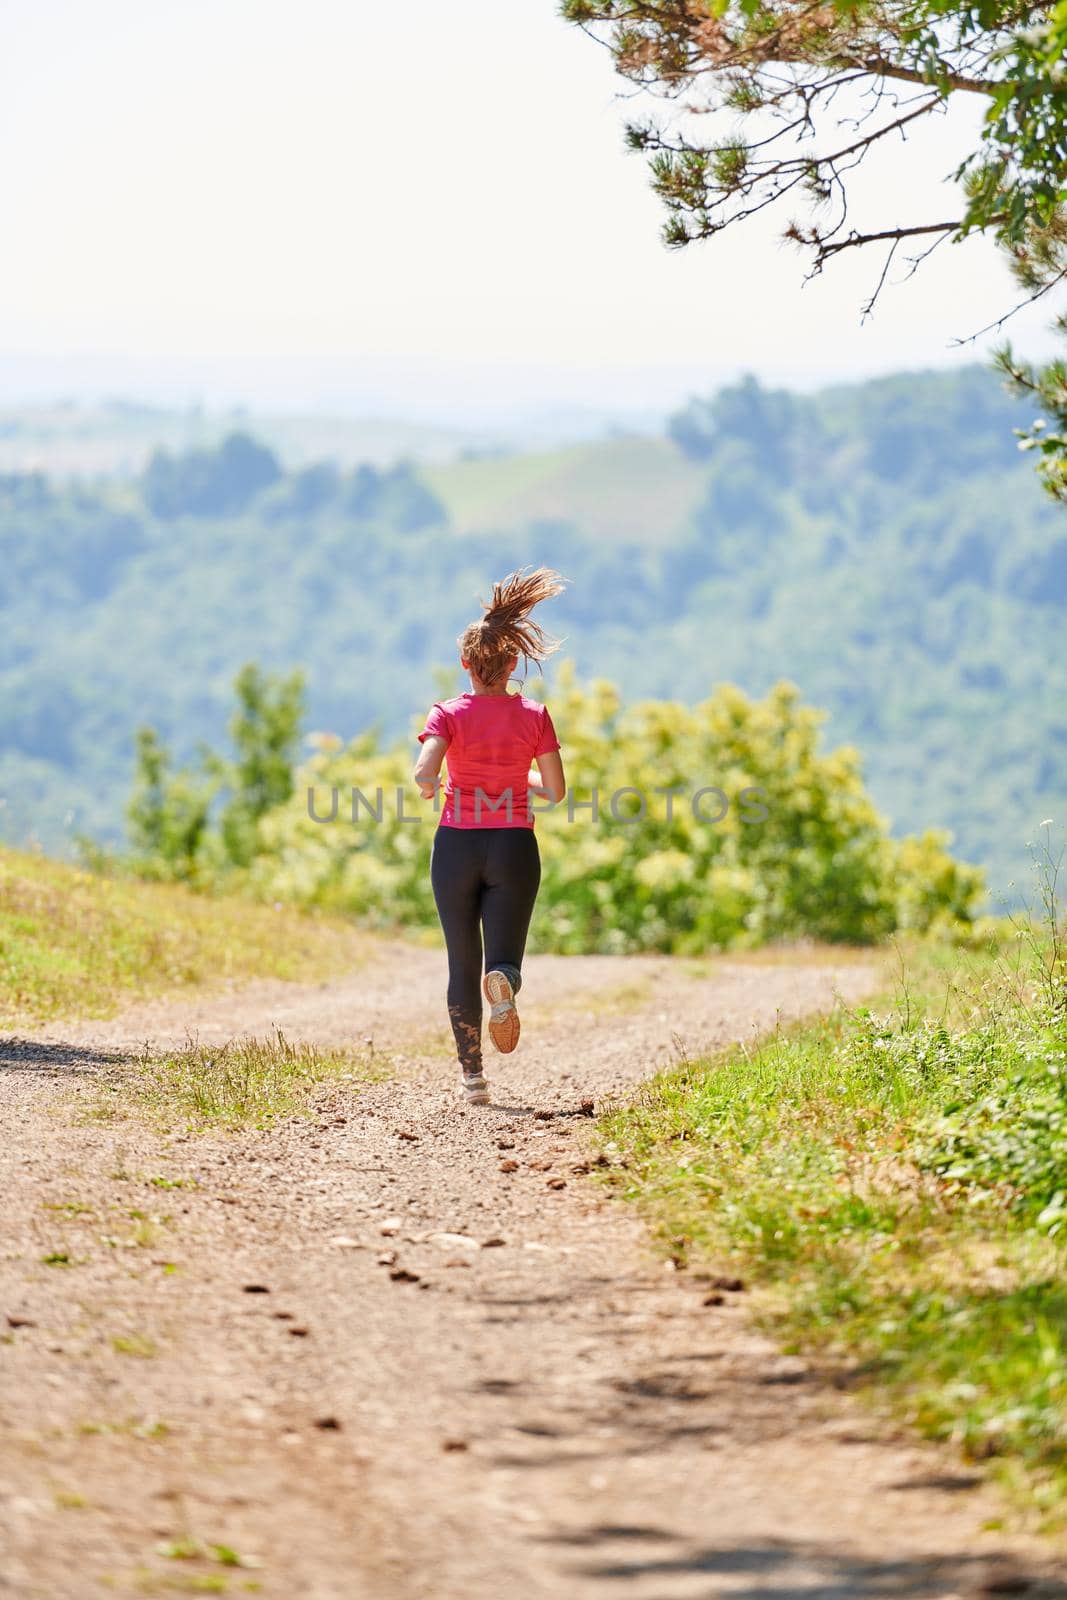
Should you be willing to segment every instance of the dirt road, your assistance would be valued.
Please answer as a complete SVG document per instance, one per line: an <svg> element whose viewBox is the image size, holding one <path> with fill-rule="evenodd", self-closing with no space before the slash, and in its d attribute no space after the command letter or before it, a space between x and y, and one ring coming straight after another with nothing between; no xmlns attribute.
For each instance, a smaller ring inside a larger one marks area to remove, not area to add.
<svg viewBox="0 0 1067 1600"><path fill-rule="evenodd" d="M705 1307L706 1286L663 1269L629 1208L606 1199L581 1169L591 1127L579 1104L629 1088L684 1045L692 1053L862 993L873 977L863 963L699 964L652 959L532 959L522 1000L525 1034L515 1057L487 1057L497 1103L486 1110L459 1105L443 1029L440 955L388 945L356 978L313 988L258 984L226 996L143 1006L110 1023L70 1025L0 1045L4 1238L0 1263L0 1593L51 1600L196 1591L337 1600L747 1597L941 1597L1011 1591L1067 1596L1050 1553L982 1527L999 1511L995 1498L945 1454L894 1435L748 1326L743 1292ZM275 1022L294 1040L373 1042L394 1061L389 1081L322 1092L314 1115L256 1135L156 1135L140 1121L87 1122L102 1071L143 1042L265 1033Z"/></svg>

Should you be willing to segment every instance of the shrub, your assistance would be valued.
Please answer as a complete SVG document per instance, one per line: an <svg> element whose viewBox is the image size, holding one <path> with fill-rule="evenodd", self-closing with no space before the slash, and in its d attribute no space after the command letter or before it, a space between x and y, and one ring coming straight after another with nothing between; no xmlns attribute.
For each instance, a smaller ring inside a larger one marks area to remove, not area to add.
<svg viewBox="0 0 1067 1600"><path fill-rule="evenodd" d="M692 951L803 936L858 943L878 940L898 928L970 925L983 887L979 870L953 861L940 834L893 842L864 788L859 759L853 750L820 751L821 713L802 705L796 688L781 683L762 701L726 685L696 707L653 701L622 708L614 686L602 681L583 687L564 671L552 701L573 787L571 800L538 818L544 877L532 942L562 952ZM250 882L262 896L349 911L373 925L436 924L427 874L434 812L410 788L411 750L382 747L371 733L346 745L328 735L315 736L312 756L296 776L292 799L261 817ZM319 817L338 811L330 825L309 816L309 789ZM639 801L623 789L644 795L643 815L627 820ZM587 808L596 790L600 815Z"/></svg>

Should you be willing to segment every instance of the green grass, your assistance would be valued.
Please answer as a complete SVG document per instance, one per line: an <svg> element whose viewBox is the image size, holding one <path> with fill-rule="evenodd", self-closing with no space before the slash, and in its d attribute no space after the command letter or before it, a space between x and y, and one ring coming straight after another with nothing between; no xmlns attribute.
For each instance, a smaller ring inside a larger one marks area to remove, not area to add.
<svg viewBox="0 0 1067 1600"><path fill-rule="evenodd" d="M119 1420L83 1419L76 1424L74 1431L78 1436L86 1437L105 1436L121 1436L149 1440L162 1439L169 1436L172 1431L170 1425L158 1418L147 1418L129 1417Z"/></svg>
<svg viewBox="0 0 1067 1600"><path fill-rule="evenodd" d="M492 532L540 520L570 522L594 538L634 540L649 545L666 544L677 538L705 493L705 473L665 438L637 436L592 442L544 453L470 459L421 469L420 475L446 506L456 527L464 532Z"/></svg>
<svg viewBox="0 0 1067 1600"><path fill-rule="evenodd" d="M342 920L274 909L244 900L198 896L180 887L100 877L39 855L0 850L0 1027L15 1028L66 1016L96 1017L111 1013L125 1000L181 988L255 976L310 980L353 968L365 956L367 941Z"/></svg>
<svg viewBox="0 0 1067 1600"><path fill-rule="evenodd" d="M1067 1020L1062 962L1050 965L1047 945L1027 939L982 953L915 945L904 959L895 992L873 1009L845 1012L709 1060L679 1062L600 1123L607 1182L642 1208L661 1247L691 1271L729 1266L753 1286L755 1312L787 1348L812 1354L927 1435L952 1441L966 1458L988 1463L1046 1525L1062 1525L1067 1476L1067 1289L1063 1191L1067 1191Z"/></svg>
<svg viewBox="0 0 1067 1600"><path fill-rule="evenodd" d="M192 1038L181 1048L161 1053L147 1049L140 1059L114 1071L100 1087L100 1094L89 1115L105 1121L139 1108L158 1121L202 1128L263 1126L276 1119L307 1111L315 1089L327 1081L368 1082L384 1076L388 1063L372 1050L324 1049L308 1044L290 1042L278 1029L269 1038L239 1037L220 1045L205 1045Z"/></svg>
<svg viewBox="0 0 1067 1600"><path fill-rule="evenodd" d="M131 1335L116 1335L111 1338L111 1348L117 1354L138 1359L153 1359L158 1353L158 1347L154 1341L146 1336L136 1333Z"/></svg>

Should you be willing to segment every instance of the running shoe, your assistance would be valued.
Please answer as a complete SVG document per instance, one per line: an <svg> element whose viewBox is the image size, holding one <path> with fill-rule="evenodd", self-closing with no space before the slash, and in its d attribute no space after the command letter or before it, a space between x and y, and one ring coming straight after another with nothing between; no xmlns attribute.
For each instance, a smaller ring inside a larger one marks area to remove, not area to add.
<svg viewBox="0 0 1067 1600"><path fill-rule="evenodd" d="M463 1074L463 1094L467 1103L480 1105L489 1103L490 1099L489 1085L481 1071L473 1074Z"/></svg>
<svg viewBox="0 0 1067 1600"><path fill-rule="evenodd" d="M499 970L492 970L485 974L483 981L483 992L490 1005L488 1031L494 1045L499 1053L510 1053L517 1047L520 1031L520 1019L516 1008L512 986L506 975Z"/></svg>

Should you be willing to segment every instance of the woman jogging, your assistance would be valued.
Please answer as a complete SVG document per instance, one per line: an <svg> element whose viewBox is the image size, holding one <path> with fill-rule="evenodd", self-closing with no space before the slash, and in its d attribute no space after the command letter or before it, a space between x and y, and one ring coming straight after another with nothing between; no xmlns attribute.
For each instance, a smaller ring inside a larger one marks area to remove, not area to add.
<svg viewBox="0 0 1067 1600"><path fill-rule="evenodd" d="M514 1051L520 1031L516 1000L527 933L541 876L530 794L557 802L565 795L565 777L554 727L546 706L507 689L519 659L539 664L559 646L529 616L537 603L560 593L565 583L554 570L540 568L516 572L495 585L481 620L468 625L458 640L462 668L470 675L470 691L433 706L419 738L422 748L413 775L424 799L435 794L442 762L448 759L444 802L432 849L431 882L448 952L448 1008L468 1102L488 1104L490 1091L481 1067L482 992L490 1006L489 1033L498 1052Z"/></svg>

